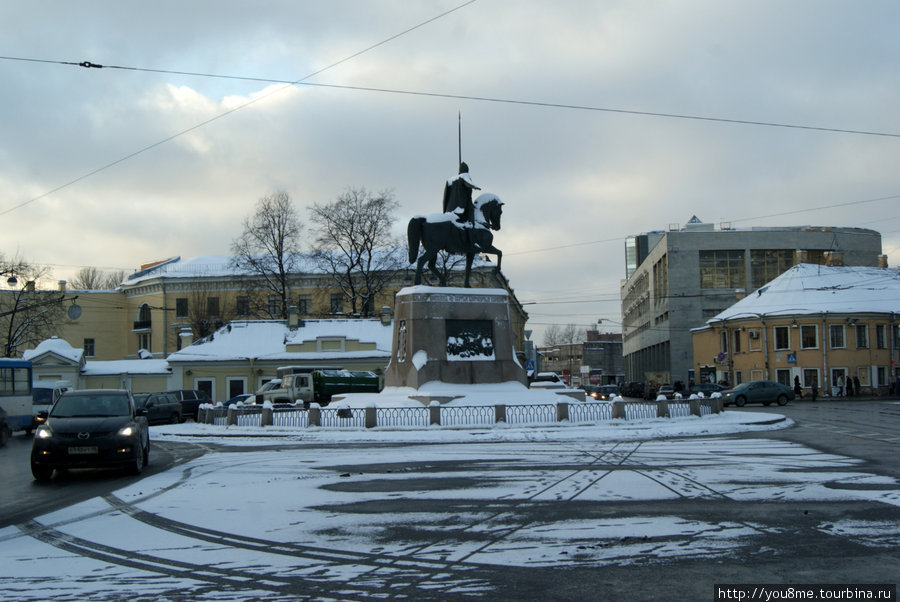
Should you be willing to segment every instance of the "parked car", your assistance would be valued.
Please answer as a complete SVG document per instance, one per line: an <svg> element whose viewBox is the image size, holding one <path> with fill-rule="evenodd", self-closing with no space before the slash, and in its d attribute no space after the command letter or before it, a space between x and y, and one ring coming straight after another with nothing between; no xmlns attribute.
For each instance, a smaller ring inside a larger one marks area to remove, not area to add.
<svg viewBox="0 0 900 602"><path fill-rule="evenodd" d="M538 372L531 382L529 387L536 388L566 388L567 386L566 382L555 372Z"/></svg>
<svg viewBox="0 0 900 602"><path fill-rule="evenodd" d="M50 480L54 469L116 467L126 467L134 474L140 474L149 459L149 430L145 411L136 408L131 394L126 390L72 390L63 393L52 407L43 424L35 430L31 456L31 470L36 481Z"/></svg>
<svg viewBox="0 0 900 602"><path fill-rule="evenodd" d="M706 398L717 392L721 392L725 390L724 386L714 383L698 383L700 384L695 384L690 387L690 393L695 394L703 393Z"/></svg>
<svg viewBox="0 0 900 602"><path fill-rule="evenodd" d="M584 387L587 396L600 401L612 401L619 393L619 389L617 385L601 385L599 386L588 386Z"/></svg>
<svg viewBox="0 0 900 602"><path fill-rule="evenodd" d="M166 392L174 395L181 405L182 419L190 417L196 420L198 412L198 408L200 404L209 403L213 403L208 394L200 390L175 390Z"/></svg>
<svg viewBox="0 0 900 602"><path fill-rule="evenodd" d="M245 404L250 404L254 402L255 398L255 394L245 394L247 393L237 395L225 401L223 405L227 407L231 405L236 403L241 402Z"/></svg>
<svg viewBox="0 0 900 602"><path fill-rule="evenodd" d="M665 396L666 399L671 400L675 398L675 390L673 385L669 384L665 384L660 386L656 392L656 397L657 399L660 395Z"/></svg>
<svg viewBox="0 0 900 602"><path fill-rule="evenodd" d="M644 398L644 385L640 382L633 381L624 385L621 392L624 397L640 398Z"/></svg>
<svg viewBox="0 0 900 602"><path fill-rule="evenodd" d="M5 446L11 435L11 432L6 411L0 406L0 447Z"/></svg>
<svg viewBox="0 0 900 602"><path fill-rule="evenodd" d="M761 403L767 406L773 403L784 405L795 398L793 390L789 387L773 381L753 381L743 383L721 393L724 405L732 404L741 407L748 403Z"/></svg>
<svg viewBox="0 0 900 602"><path fill-rule="evenodd" d="M182 422L182 412L181 403L172 393L156 393L152 394L143 394L134 396L135 404L137 408L146 410L149 424L177 424Z"/></svg>

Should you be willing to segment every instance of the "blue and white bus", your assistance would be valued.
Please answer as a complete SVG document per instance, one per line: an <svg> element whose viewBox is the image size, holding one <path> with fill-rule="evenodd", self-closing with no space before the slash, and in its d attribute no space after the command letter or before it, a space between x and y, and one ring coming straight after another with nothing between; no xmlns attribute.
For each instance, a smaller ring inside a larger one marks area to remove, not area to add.
<svg viewBox="0 0 900 602"><path fill-rule="evenodd" d="M10 431L24 430L29 433L33 428L32 399L32 365L30 361L8 358L0 358L0 406L7 412Z"/></svg>

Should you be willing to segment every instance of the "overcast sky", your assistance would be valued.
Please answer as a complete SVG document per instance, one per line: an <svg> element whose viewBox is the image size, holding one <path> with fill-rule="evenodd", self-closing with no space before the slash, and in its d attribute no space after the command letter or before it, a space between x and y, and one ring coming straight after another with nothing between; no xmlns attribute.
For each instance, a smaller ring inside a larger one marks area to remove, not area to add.
<svg viewBox="0 0 900 602"><path fill-rule="evenodd" d="M476 184L505 200L503 226L494 243L504 251L503 270L528 311L537 342L546 325L574 323L617 331L625 236L699 219L738 226L852 225L879 230L891 266L900 261L900 76L900 4L893 0L597 1L464 0L276 1L59 2L0 2L0 195L0 253L52 266L54 279L69 279L83 266L134 271L142 263L178 255L226 254L257 199L276 190L287 190L305 218L307 206L332 201L349 186L392 190L399 205L397 235L413 215L440 211L443 183L457 170L457 113L462 112L462 153ZM887 134L877 135L757 125L716 120L748 121ZM130 69L90 69L59 63L84 61ZM238 76L332 86L289 85L232 78ZM159 72L226 75L227 79Z"/></svg>

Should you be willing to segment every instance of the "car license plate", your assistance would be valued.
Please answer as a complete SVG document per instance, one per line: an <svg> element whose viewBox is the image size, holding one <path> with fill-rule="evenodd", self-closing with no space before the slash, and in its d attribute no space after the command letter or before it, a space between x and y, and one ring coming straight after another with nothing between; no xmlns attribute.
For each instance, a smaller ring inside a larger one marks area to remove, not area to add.
<svg viewBox="0 0 900 602"><path fill-rule="evenodd" d="M81 447L69 447L67 452L71 455L81 455L98 454L98 446L83 446Z"/></svg>

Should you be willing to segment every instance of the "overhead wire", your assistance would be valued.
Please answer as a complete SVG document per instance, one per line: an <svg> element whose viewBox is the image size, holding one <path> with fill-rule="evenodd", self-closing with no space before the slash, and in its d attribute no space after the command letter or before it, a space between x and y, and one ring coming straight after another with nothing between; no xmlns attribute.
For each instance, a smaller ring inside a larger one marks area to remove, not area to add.
<svg viewBox="0 0 900 602"><path fill-rule="evenodd" d="M117 159L26 201L0 211L0 217L21 208L112 167L216 121L267 98L300 84L309 79L373 50L472 4L478 0L468 0L463 3L356 52L298 79L285 83L285 85L262 94L217 115ZM111 68L127 69L121 66L109 67L88 61L83 61L79 63L56 61L57 63L95 69ZM13 60L14 57L0 56L0 59ZM33 62L49 62L34 59Z"/></svg>

